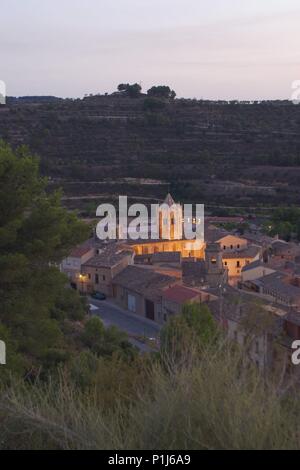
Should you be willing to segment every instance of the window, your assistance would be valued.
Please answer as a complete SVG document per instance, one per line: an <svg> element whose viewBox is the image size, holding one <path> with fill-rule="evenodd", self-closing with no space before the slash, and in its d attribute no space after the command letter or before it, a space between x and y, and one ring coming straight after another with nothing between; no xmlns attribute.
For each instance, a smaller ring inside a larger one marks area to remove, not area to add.
<svg viewBox="0 0 300 470"><path fill-rule="evenodd" d="M217 262L216 258L214 257L211 258L211 263L214 264L218 263Z"/></svg>
<svg viewBox="0 0 300 470"><path fill-rule="evenodd" d="M223 250L226 250L226 245L224 245L223 248Z"/></svg>
<svg viewBox="0 0 300 470"><path fill-rule="evenodd" d="M102 280L105 281L106 279L105 275L102 275Z"/></svg>
<svg viewBox="0 0 300 470"><path fill-rule="evenodd" d="M240 266L240 261L238 260L236 264L236 267L239 268Z"/></svg>
<svg viewBox="0 0 300 470"><path fill-rule="evenodd" d="M232 250L233 249L233 245L230 245L230 249Z"/></svg>
<svg viewBox="0 0 300 470"><path fill-rule="evenodd" d="M224 261L224 265L227 266L227 261Z"/></svg>
<svg viewBox="0 0 300 470"><path fill-rule="evenodd" d="M239 249L240 248L240 244L237 244L237 248Z"/></svg>
<svg viewBox="0 0 300 470"><path fill-rule="evenodd" d="M95 283L98 284L99 284L99 275L97 274L95 274Z"/></svg>

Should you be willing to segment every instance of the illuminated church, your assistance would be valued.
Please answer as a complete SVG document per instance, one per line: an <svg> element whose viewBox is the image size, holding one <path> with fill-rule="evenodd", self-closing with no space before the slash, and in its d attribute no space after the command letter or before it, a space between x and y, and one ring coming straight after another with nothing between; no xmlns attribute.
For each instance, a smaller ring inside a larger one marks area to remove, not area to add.
<svg viewBox="0 0 300 470"><path fill-rule="evenodd" d="M158 227L157 240L149 239L145 240L141 239L133 241L130 244L136 255L143 255L161 252L180 252L182 257L187 257L204 258L204 251L205 245L204 240L196 239L188 240L183 237L183 209L181 204L175 202L170 194L167 195L163 203L158 208L156 217L158 218L156 222Z"/></svg>

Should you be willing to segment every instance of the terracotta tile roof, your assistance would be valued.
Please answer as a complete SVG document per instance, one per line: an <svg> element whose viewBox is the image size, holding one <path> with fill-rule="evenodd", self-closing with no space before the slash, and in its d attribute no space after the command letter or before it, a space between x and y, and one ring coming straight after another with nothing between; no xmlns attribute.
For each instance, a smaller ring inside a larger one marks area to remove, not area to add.
<svg viewBox="0 0 300 470"><path fill-rule="evenodd" d="M164 299L180 304L182 304L195 298L196 297L200 297L201 293L193 289L188 288L180 285L175 285L163 291L162 296Z"/></svg>

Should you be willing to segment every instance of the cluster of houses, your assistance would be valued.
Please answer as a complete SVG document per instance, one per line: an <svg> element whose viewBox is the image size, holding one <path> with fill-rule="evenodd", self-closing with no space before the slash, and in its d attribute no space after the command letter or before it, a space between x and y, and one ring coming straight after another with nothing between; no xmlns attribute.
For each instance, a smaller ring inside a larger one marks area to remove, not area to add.
<svg viewBox="0 0 300 470"><path fill-rule="evenodd" d="M101 241L97 237L93 237L74 249L67 258L62 261L61 269L68 277L72 287L83 293L101 292L125 310L153 321L163 324L173 315L178 314L185 303L198 303L207 302L216 318L228 331L229 336L242 344L246 336L242 326L246 314L252 316L248 306L258 304L273 321L271 327L257 333L252 352L253 359L261 369L268 366L275 360L268 344L272 344L275 336L287 355L291 353L290 347L292 339L300 339L300 245L271 238L259 233L244 233L242 236L219 227L215 219L205 220L204 241L176 239L179 229L174 227L169 239L147 240L113 240ZM169 194L165 201L170 207L175 203ZM172 211L167 216L173 220Z"/></svg>

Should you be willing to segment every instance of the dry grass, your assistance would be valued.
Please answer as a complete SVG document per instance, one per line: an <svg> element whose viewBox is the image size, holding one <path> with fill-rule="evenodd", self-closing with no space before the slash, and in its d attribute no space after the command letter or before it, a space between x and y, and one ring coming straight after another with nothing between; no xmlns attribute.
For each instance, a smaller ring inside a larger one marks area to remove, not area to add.
<svg viewBox="0 0 300 470"><path fill-rule="evenodd" d="M225 344L218 350L209 347L199 358L193 353L186 357L184 365L176 367L170 357L161 365L153 365L147 372L147 386L142 385L134 400L116 398L115 406L109 408L100 403L95 389L81 392L62 374L58 382L30 385L16 383L1 391L0 407L1 447L5 449L53 449L198 449L279 449L300 448L299 407L297 396L290 393L289 397L282 397L274 384L265 383L254 369L242 367L241 355Z"/></svg>

